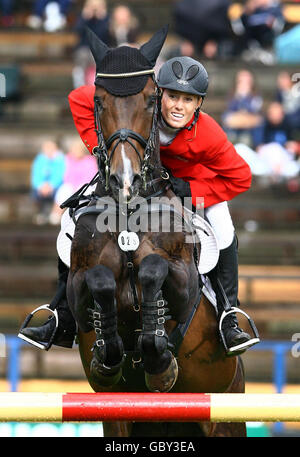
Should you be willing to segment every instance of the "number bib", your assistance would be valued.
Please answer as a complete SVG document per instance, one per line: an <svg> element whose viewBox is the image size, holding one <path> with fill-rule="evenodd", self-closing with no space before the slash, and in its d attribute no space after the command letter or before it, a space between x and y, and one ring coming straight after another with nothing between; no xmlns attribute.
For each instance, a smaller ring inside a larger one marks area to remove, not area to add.
<svg viewBox="0 0 300 457"><path fill-rule="evenodd" d="M129 232L125 230L120 233L118 237L118 243L121 250L126 252L127 251L134 251L138 248L140 243L139 240L138 235L134 232Z"/></svg>

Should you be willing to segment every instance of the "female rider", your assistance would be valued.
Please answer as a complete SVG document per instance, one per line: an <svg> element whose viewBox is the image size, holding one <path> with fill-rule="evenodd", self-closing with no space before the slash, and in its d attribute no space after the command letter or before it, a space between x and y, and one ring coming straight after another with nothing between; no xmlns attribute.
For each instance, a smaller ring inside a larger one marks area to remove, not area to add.
<svg viewBox="0 0 300 457"><path fill-rule="evenodd" d="M251 187L251 172L245 161L239 156L221 128L208 114L200 111L208 86L208 75L202 64L192 58L184 56L173 58L164 63L159 72L157 79L158 86L161 90L161 114L159 123L161 162L170 172L170 177L174 193L180 197L191 197L194 206L198 197L203 197L206 218L215 232L220 250L218 264L209 275L215 290L222 290L217 295L218 319L225 309L222 291L225 292L231 308L238 305L238 269L237 240L227 202ZM94 122L94 87L84 86L72 91L68 98L76 127L84 143L91 153L97 144ZM231 310L222 321L222 329L227 355L237 355L259 341L239 328L236 314ZM72 346L75 332L75 326L64 296L59 302L58 311L60 319L58 328L53 344L68 347ZM35 341L48 341L53 330L53 318L40 327L25 328L22 333ZM67 267L60 262L60 282L64 282L68 272Z"/></svg>

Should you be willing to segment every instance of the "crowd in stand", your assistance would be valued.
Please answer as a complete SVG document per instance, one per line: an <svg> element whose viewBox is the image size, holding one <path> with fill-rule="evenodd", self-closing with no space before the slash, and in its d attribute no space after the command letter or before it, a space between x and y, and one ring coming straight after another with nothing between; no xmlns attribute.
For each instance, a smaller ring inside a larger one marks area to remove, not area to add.
<svg viewBox="0 0 300 457"><path fill-rule="evenodd" d="M253 73L248 69L241 68L236 75L234 86L229 94L226 108L221 118L222 126L238 152L249 164L254 176L267 177L273 182L290 181L300 177L300 100L299 73L298 78L283 69L278 75L276 88L270 102L266 104ZM268 65L274 63L274 42L283 35L285 24L281 3L276 0L247 0L237 18L233 21L229 16L230 0L181 0L175 3L172 12L178 41L175 45L166 47L158 64L174 56L185 55L206 60L217 60L238 57L241 63L255 61ZM95 175L97 168L94 158L89 156L80 143L76 141L63 153L54 140L50 139L43 144L32 165L32 196L38 207L36 222L58 224L61 216L60 203ZM75 22L71 27L77 33L78 41L73 54L73 88L86 84L93 84L95 71L94 63L86 37L86 25L110 47L125 45L138 46L140 27L138 19L126 5L121 4L110 10L108 0L85 0ZM77 2L76 0L35 0L25 24L32 29L43 30L50 33L70 27L67 21L68 15ZM0 0L2 28L13 26L14 0ZM299 184L291 186L292 191L299 191Z"/></svg>
<svg viewBox="0 0 300 457"><path fill-rule="evenodd" d="M174 25L174 31L182 42L183 52L194 53L208 59L225 59L238 57L247 62L257 61L270 66L277 61L290 61L299 62L300 48L300 24L287 24L284 14L282 0L247 0L243 3L239 0L234 4L229 0L179 0L170 4L170 20ZM112 46L116 46L123 42L135 43L140 29L138 21L126 4L114 6L107 0L32 0L32 10L27 12L24 25L33 30L43 30L50 33L68 29L78 33L79 45L85 46L85 39L83 31L84 26L88 25L106 42ZM7 0L0 0L0 22L2 27L12 27L15 22L14 18L15 10L21 8L23 1ZM232 6L237 6L239 10L232 14ZM28 10L28 2L24 2L24 8ZM82 52L80 58L86 59ZM296 3L300 0L289 0Z"/></svg>
<svg viewBox="0 0 300 457"><path fill-rule="evenodd" d="M180 0L170 3L170 22L174 22L174 32L183 40L193 47L197 55L201 54L207 58L225 58L237 56L246 61L259 61L265 64L272 64L287 51L296 59L299 54L299 43L300 25L296 25L286 34L286 21L283 11L282 0L247 0L243 2L237 0L236 5L232 4L231 0ZM128 7L121 5L120 9L110 4L109 0L92 0L87 2L83 0L32 0L31 11L27 11L29 7L29 3L22 0L0 0L0 19L2 27L10 27L14 25L14 19L15 11L23 7L27 13L24 25L32 29L54 32L66 29L75 29L82 41L82 27L86 22L102 37L112 45L116 45L123 41L135 42L138 29L138 22ZM231 6L239 6L238 11L233 14L231 10ZM73 15L79 15L78 22L74 25ZM289 0L296 3L300 0ZM71 14L72 20L67 22Z"/></svg>
<svg viewBox="0 0 300 457"><path fill-rule="evenodd" d="M65 151L61 150L57 142L50 138L41 144L41 147L33 162L31 172L31 194L36 206L37 211L34 220L39 225L49 223L53 225L59 225L62 213L60 205L72 195L77 190L87 183L91 181L96 174L98 169L95 158L89 154L80 139L76 138L67 146Z"/></svg>
<svg viewBox="0 0 300 457"><path fill-rule="evenodd" d="M11 27L16 25L15 19L16 11L22 10L27 15L22 25L34 30L43 30L47 32L55 32L67 29L78 31L81 39L82 27L86 22L106 41L109 41L113 45L118 45L121 41L134 40L137 21L129 8L121 4L114 7L110 13L108 13L106 0L93 0L89 1L81 0L32 0L32 9L28 10L28 2L12 0L0 0L0 19L2 28ZM73 19L68 24L68 19L70 15L78 15L79 10L78 22L74 26ZM130 30L128 35L127 24L128 20L130 23ZM122 21L120 25L119 20Z"/></svg>
<svg viewBox="0 0 300 457"><path fill-rule="evenodd" d="M106 44L111 47L116 47L125 44L133 46L137 46L139 31L139 22L130 9L126 6L121 4L116 7L109 14L106 0L86 0L74 28L78 36L78 42L74 51L74 59L73 82L75 87L85 84L93 83L95 70L94 61L88 43L86 35L86 27L88 27Z"/></svg>
<svg viewBox="0 0 300 457"><path fill-rule="evenodd" d="M276 88L270 102L264 107L263 98L256 87L253 74L248 70L242 69L237 73L233 92L229 98L227 108L222 117L223 127L229 138L235 145L236 149L248 163L254 176L260 176L269 177L273 183L293 179L300 176L300 146L299 137L300 115L300 92L292 81L292 76L286 71L282 71L278 74ZM292 186L291 191L299 190L299 186Z"/></svg>

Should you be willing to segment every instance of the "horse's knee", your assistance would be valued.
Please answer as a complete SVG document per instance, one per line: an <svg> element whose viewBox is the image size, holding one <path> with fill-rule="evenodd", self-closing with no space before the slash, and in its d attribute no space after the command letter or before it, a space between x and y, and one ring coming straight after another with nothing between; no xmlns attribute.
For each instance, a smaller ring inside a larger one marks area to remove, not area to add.
<svg viewBox="0 0 300 457"><path fill-rule="evenodd" d="M138 343L143 356L144 366L146 373L156 374L165 372L171 364L172 356L168 348L168 337L164 327L165 321L168 317L166 314L167 310L165 301L162 296L162 286L168 274L168 262L157 254L151 254L143 259L140 264L138 277L142 287L143 295L143 300L141 308L142 312L142 331L140 335Z"/></svg>
<svg viewBox="0 0 300 457"><path fill-rule="evenodd" d="M94 309L89 311L90 315L96 335L96 339L93 351L93 357L90 366L90 375L93 380L104 386L116 384L120 379L122 372L121 368L124 361L124 349L122 340L118 334L117 323L117 308L115 298L116 284L113 273L110 269L102 265L98 265L86 271L85 278L88 287L94 299Z"/></svg>
<svg viewBox="0 0 300 457"><path fill-rule="evenodd" d="M114 299L116 287L115 279L112 271L108 268L102 265L98 265L90 269L85 272L85 279L89 289L97 302L110 302Z"/></svg>
<svg viewBox="0 0 300 457"><path fill-rule="evenodd" d="M151 254L143 259L140 264L139 269L138 277L143 289L154 287L160 289L168 273L168 261L156 254Z"/></svg>

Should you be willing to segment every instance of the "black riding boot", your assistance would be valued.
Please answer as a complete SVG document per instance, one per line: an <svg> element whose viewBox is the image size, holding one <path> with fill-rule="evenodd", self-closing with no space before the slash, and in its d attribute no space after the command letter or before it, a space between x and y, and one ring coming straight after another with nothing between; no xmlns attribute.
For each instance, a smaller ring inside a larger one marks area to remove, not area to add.
<svg viewBox="0 0 300 457"><path fill-rule="evenodd" d="M238 263L237 240L236 235L231 245L227 248L220 251L219 260L215 269L208 275L216 292L217 300L218 316L220 333L227 355L237 355L243 353L250 347L259 342L257 331L254 324L249 317L245 314L249 321L256 337L251 338L250 335L239 328L236 312L238 304Z"/></svg>
<svg viewBox="0 0 300 457"><path fill-rule="evenodd" d="M50 349L49 343L68 348L71 348L73 344L76 332L76 324L67 302L66 295L66 287L69 270L67 266L58 258L58 281L57 290L55 295L49 306L50 309L57 311L57 319L53 314L41 327L27 327L23 325L18 336L30 343L41 348ZM32 315L29 315L27 319L31 319ZM25 320L26 323L29 320Z"/></svg>

